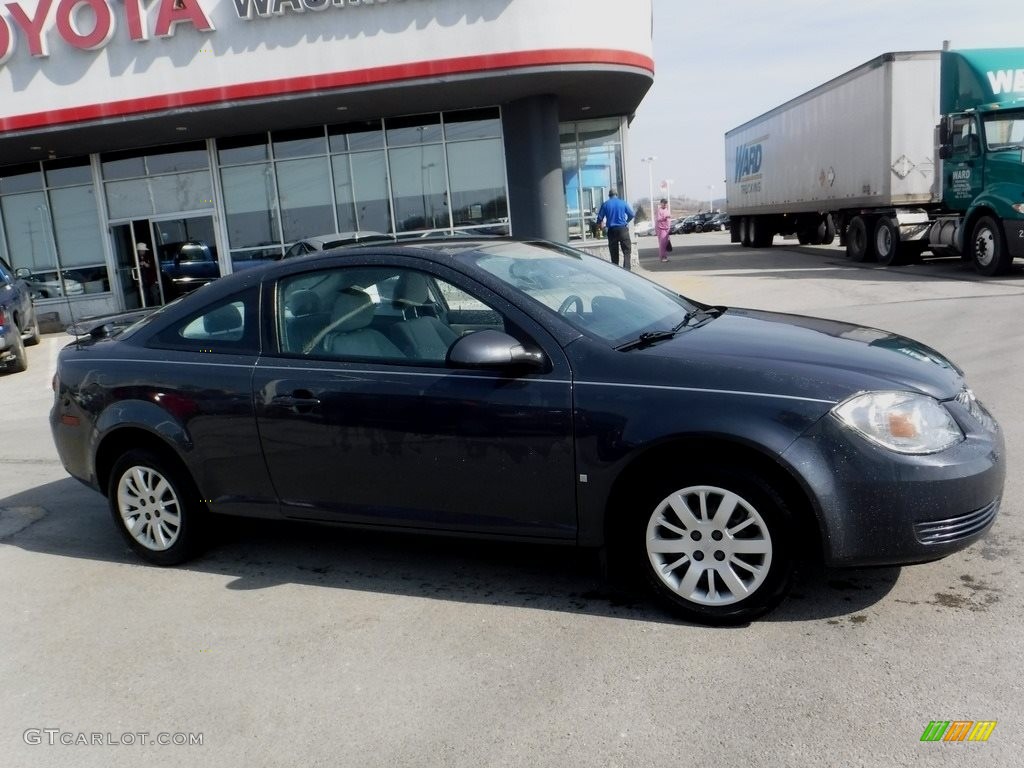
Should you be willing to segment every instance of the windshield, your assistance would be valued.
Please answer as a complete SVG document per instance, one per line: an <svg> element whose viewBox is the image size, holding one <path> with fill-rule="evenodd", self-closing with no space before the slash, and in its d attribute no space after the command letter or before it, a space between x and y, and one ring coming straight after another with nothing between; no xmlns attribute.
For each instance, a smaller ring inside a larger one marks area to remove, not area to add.
<svg viewBox="0 0 1024 768"><path fill-rule="evenodd" d="M604 340L615 346L635 339L642 333L673 330L697 306L649 281L610 263L568 247L550 243L503 242L492 246L488 245L467 254L481 268L516 290L561 316L581 332Z"/></svg>
<svg viewBox="0 0 1024 768"><path fill-rule="evenodd" d="M988 150L993 151L1012 148L1021 148L1024 143L1024 112L1017 111L987 115L984 119L985 135Z"/></svg>

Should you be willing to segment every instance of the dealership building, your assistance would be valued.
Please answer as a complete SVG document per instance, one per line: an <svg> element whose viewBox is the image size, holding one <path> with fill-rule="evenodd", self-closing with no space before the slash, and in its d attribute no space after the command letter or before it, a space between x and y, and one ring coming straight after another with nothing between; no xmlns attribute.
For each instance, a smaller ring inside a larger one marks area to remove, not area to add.
<svg viewBox="0 0 1024 768"><path fill-rule="evenodd" d="M612 186L625 194L624 165L628 121L653 81L651 0L254 0L11 0L0 9L0 254L14 269L28 269L39 308L69 319L153 304L137 254L142 243L161 260L199 262L221 275L278 257L299 238L336 232L416 233L451 229L563 240L586 235L589 216Z"/></svg>

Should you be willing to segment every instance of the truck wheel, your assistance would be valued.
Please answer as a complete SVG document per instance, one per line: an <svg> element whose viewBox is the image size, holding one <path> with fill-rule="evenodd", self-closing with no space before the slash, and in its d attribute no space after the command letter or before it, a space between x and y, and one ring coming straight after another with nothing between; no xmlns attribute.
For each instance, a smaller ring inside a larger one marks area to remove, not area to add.
<svg viewBox="0 0 1024 768"><path fill-rule="evenodd" d="M875 251L872 239L869 236L869 229L867 221L862 216L855 216L850 220L847 231L846 238L847 258L852 261L860 263L875 260Z"/></svg>
<svg viewBox="0 0 1024 768"><path fill-rule="evenodd" d="M834 242L836 234L836 229L832 218L830 214L825 214L823 221L823 225L824 230L821 234L821 245L830 245Z"/></svg>
<svg viewBox="0 0 1024 768"><path fill-rule="evenodd" d="M899 227L895 220L886 216L878 218L874 231L874 241L878 262L886 266L895 266L905 263L904 255L899 233Z"/></svg>
<svg viewBox="0 0 1024 768"><path fill-rule="evenodd" d="M1010 270L1012 259L1005 245L998 220L989 216L983 216L976 222L969 246L969 251L976 271L985 276L994 276L1004 274Z"/></svg>
<svg viewBox="0 0 1024 768"><path fill-rule="evenodd" d="M765 222L765 217L750 217L749 230L749 236L752 248L768 248L772 246L774 234Z"/></svg>
<svg viewBox="0 0 1024 768"><path fill-rule="evenodd" d="M740 242L743 247L750 247L750 222L749 217L741 217L739 223L739 236Z"/></svg>

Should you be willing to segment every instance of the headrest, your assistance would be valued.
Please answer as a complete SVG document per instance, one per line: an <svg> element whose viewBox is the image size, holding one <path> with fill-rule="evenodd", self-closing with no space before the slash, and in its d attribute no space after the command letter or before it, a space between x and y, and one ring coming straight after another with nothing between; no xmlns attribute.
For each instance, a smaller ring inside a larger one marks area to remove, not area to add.
<svg viewBox="0 0 1024 768"><path fill-rule="evenodd" d="M394 294L394 301L419 305L431 302L427 277L423 273L410 271L402 273L397 282Z"/></svg>
<svg viewBox="0 0 1024 768"><path fill-rule="evenodd" d="M220 333L240 329L243 325L242 315L237 306L233 302L220 307L204 315L203 322L204 331L211 334Z"/></svg>
<svg viewBox="0 0 1024 768"><path fill-rule="evenodd" d="M357 287L349 287L340 292L334 303L332 313L332 326L339 332L348 332L363 328L370 324L374 313L374 306L368 293Z"/></svg>
<svg viewBox="0 0 1024 768"><path fill-rule="evenodd" d="M287 300L287 306L291 311L293 316L301 316L314 314L320 311L321 306L319 297L313 290L303 289L294 292Z"/></svg>

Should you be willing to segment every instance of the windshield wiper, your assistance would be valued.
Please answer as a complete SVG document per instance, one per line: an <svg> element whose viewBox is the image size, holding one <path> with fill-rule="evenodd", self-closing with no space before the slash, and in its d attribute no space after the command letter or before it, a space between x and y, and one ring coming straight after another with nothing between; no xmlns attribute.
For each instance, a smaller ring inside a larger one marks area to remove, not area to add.
<svg viewBox="0 0 1024 768"><path fill-rule="evenodd" d="M670 330L649 331L641 333L637 338L616 347L616 351L628 351L632 349L647 346L659 341L671 338L686 326L700 310L693 310L686 313L681 321Z"/></svg>

